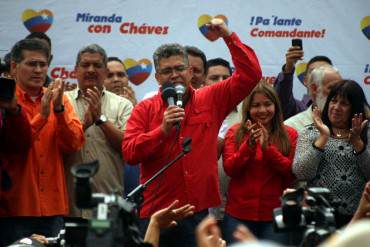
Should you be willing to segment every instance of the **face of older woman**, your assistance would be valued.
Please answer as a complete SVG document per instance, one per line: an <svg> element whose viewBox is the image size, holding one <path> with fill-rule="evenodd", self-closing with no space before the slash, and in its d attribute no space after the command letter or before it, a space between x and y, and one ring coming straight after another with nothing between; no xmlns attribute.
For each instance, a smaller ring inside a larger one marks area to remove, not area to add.
<svg viewBox="0 0 370 247"><path fill-rule="evenodd" d="M342 97L337 95L338 96L333 97L329 103L328 112L328 114L329 120L332 125L332 127L336 128L345 129L349 129L351 126L348 125L349 121L348 121L351 116L351 106L350 102L346 99Z"/></svg>

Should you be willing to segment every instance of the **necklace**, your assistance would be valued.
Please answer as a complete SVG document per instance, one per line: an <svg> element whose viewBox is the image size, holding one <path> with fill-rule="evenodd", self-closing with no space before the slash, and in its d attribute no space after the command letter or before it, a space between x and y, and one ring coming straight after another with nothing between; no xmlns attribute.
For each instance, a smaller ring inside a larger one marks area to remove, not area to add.
<svg viewBox="0 0 370 247"><path fill-rule="evenodd" d="M344 129L334 129L333 127L333 133L335 137L342 138L347 138L349 134L349 131Z"/></svg>

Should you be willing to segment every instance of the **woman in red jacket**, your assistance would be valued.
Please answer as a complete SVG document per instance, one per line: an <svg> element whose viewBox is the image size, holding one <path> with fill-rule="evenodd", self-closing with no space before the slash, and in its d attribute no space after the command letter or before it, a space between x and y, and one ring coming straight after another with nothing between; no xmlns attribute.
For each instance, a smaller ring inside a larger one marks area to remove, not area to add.
<svg viewBox="0 0 370 247"><path fill-rule="evenodd" d="M285 189L293 182L293 176L291 168L296 145L297 133L294 129L284 125L280 103L274 89L266 83L259 83L247 98L243 101L242 122L231 127L226 135L223 153L223 163L226 174L231 178L228 191L224 222L225 239L230 243L234 241L232 234L238 224L245 224L259 239L267 239L284 243L287 239L285 234L273 232L273 209L280 206L280 197Z"/></svg>

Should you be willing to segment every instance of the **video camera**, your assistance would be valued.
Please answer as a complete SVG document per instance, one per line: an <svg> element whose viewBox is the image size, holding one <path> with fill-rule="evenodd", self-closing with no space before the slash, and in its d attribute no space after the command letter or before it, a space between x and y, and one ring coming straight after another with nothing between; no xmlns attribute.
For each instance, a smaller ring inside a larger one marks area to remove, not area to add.
<svg viewBox="0 0 370 247"><path fill-rule="evenodd" d="M72 167L71 171L75 178L75 200L77 207L84 209L88 209L92 210L92 217L88 222L72 223L65 222L65 246L85 246L89 247L102 246L120 246L131 247L148 246L144 244L140 234L135 213L136 206L132 203L127 201L120 196L112 194L110 195L98 193L91 194L90 178L95 175L98 170L98 161L94 161L90 163L77 165Z"/></svg>
<svg viewBox="0 0 370 247"><path fill-rule="evenodd" d="M327 188L317 187L313 187L306 190L302 188L295 191L283 195L281 199L282 203L282 207L274 209L273 213L274 215L274 227L276 232L287 231L299 231L303 232L303 240L300 246L316 246L334 232L336 231L335 215L335 211L339 204L337 201L333 200L332 194L330 192Z"/></svg>
<svg viewBox="0 0 370 247"><path fill-rule="evenodd" d="M72 167L71 172L75 178L75 201L78 208L92 210L93 215L91 219L75 222L65 222L65 229L62 229L57 237L47 238L49 242L48 246L61 246L92 247L99 246L114 247L118 246L131 247L148 247L153 246L148 243L144 243L139 231L136 213L143 201L142 193L147 187L147 186L176 162L191 151L191 138L186 137L182 144L183 150L172 160L158 171L149 179L145 183L141 184L128 194L126 199L114 194L109 195L98 193L92 193L90 183L91 178L97 173L99 165L97 160L89 163L76 165ZM39 242L28 239L26 240L41 246Z"/></svg>

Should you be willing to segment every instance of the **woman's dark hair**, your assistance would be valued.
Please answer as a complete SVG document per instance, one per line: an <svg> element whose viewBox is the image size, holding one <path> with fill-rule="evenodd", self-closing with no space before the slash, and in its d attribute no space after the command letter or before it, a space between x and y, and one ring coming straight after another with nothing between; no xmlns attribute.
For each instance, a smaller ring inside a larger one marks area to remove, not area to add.
<svg viewBox="0 0 370 247"><path fill-rule="evenodd" d="M239 126L236 131L235 135L235 139L239 148L247 133L246 123L248 119L251 119L250 114L250 110L255 94L260 93L265 95L268 99L272 101L275 107L275 113L271 121L271 133L268 133L272 136L273 143L277 145L278 149L284 156L288 156L290 152L291 148L291 144L286 130L283 123L283 119L281 107L279 99L273 87L265 81L260 81L252 91L248 97L243 100L242 113L242 120Z"/></svg>
<svg viewBox="0 0 370 247"><path fill-rule="evenodd" d="M335 84L331 89L324 107L322 115L322 119L323 123L327 125L332 133L332 126L329 119L328 114L329 103L331 102L334 97L339 96L345 99L350 103L351 107L351 112L350 117L348 120L348 126L351 127L352 125L352 118L355 116L353 115L362 113L363 118L366 119L367 117L367 110L370 108L367 102L366 97L362 88L358 83L352 80L341 80ZM368 141L367 138L367 126L361 131L361 138L366 146Z"/></svg>

